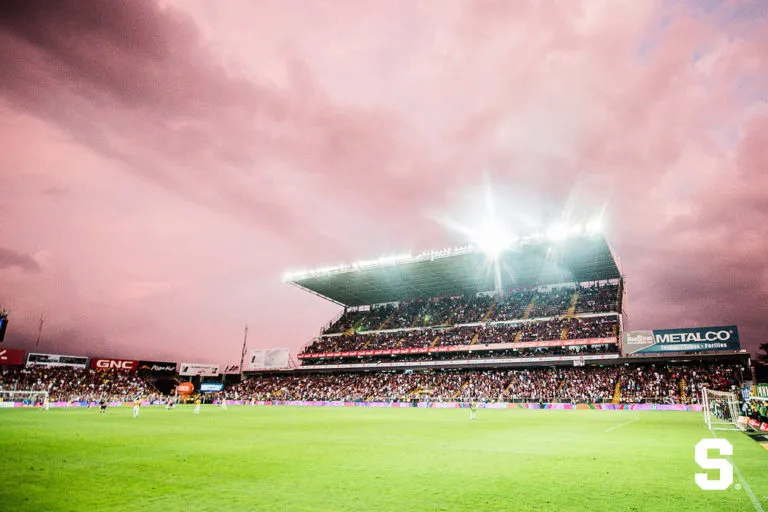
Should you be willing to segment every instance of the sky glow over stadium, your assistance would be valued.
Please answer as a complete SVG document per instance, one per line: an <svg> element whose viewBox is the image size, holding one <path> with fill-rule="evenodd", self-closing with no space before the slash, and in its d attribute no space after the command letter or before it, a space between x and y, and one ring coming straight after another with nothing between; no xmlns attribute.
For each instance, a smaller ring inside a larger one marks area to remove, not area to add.
<svg viewBox="0 0 768 512"><path fill-rule="evenodd" d="M390 264L433 247L480 246L494 256L532 232L553 241L603 230L627 274L629 329L658 329L697 325L738 325L744 347L755 352L768 327L766 314L768 231L768 101L768 16L762 2L460 2L302 3L295 5L236 0L217 6L205 0L139 0L119 3L11 1L0 6L0 44L14 57L0 61L0 138L3 142L0 201L0 307L11 309L6 345L40 352L100 354L147 360L196 360L227 364L239 359L244 324L251 326L250 348L301 347L339 308L281 282L284 271L386 256L369 264ZM483 209L483 172L493 191L493 216ZM35 347L42 313L46 314L40 345ZM453 230L448 217L471 227Z"/></svg>

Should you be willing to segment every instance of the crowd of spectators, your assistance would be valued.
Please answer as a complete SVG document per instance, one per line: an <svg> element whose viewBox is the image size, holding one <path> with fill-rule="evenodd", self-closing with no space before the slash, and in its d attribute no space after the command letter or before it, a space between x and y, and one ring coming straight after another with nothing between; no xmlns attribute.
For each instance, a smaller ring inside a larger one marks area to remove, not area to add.
<svg viewBox="0 0 768 512"><path fill-rule="evenodd" d="M509 321L526 317L541 318L565 315L570 309L577 290L569 285L542 290L529 289L516 289L507 291L500 297L486 295L406 300L399 303L375 306L362 310L349 310L325 330L324 334L342 333L350 330L361 331L464 324L485 321ZM579 287L575 312L579 314L592 313L616 312L618 308L618 286L613 284Z"/></svg>
<svg viewBox="0 0 768 512"><path fill-rule="evenodd" d="M740 382L740 375L737 369L731 366L716 366L706 369L699 367L671 367L658 366L654 367L636 367L626 371L622 376L620 385L622 397L628 402L635 402L650 399L657 401L670 401L677 402L684 400L695 404L700 400L703 387L708 387L715 390L729 391Z"/></svg>
<svg viewBox="0 0 768 512"><path fill-rule="evenodd" d="M348 356L330 358L306 359L302 361L302 365L345 364L409 362L452 360L466 360L510 358L568 356L607 354L618 353L618 344L601 344L599 345L586 345L539 347L501 350L480 346L470 351L444 352L435 352L416 354L393 354L362 356Z"/></svg>
<svg viewBox="0 0 768 512"><path fill-rule="evenodd" d="M702 365L624 365L610 366L557 367L520 369L389 371L354 373L295 373L257 376L228 387L219 397L240 400L322 400L377 401L409 400L415 397L433 401L534 401L557 402L608 402L617 400L623 403L655 402L664 403L698 403L703 387L721 391L738 390L741 374L738 366L720 364ZM125 401L141 397L147 399L159 398L148 383L135 373L110 370L38 367L8 367L0 369L0 390L48 391L51 401ZM554 350L571 350L555 346Z"/></svg>
<svg viewBox="0 0 768 512"><path fill-rule="evenodd" d="M51 401L97 401L103 398L112 401L130 400L139 397L148 397L154 393L149 384L136 373L113 370L98 370L62 367L31 366L33 367L0 367L0 390L9 391L47 391Z"/></svg>
<svg viewBox="0 0 768 512"><path fill-rule="evenodd" d="M412 330L359 333L331 336L321 336L303 350L303 354L310 354L403 348L420 348L471 345L483 346L504 343L559 340L565 339L610 338L616 336L616 316L604 317L574 318L556 318L544 321L536 321L517 323L466 325L440 329L430 328Z"/></svg>
<svg viewBox="0 0 768 512"><path fill-rule="evenodd" d="M321 400L376 401L408 400L418 396L421 400L442 401L534 401L557 402L610 402L614 400L617 382L621 391L619 400L625 404L645 401L670 403L695 402L697 398L694 394L682 396L679 391L680 378L694 390L706 385L715 390L729 391L738 385L738 368L726 365L688 366L642 365L632 366L618 365L606 367L596 366L520 369L407 371L403 372L337 373L268 375L252 378L232 386L226 392L228 398L246 400Z"/></svg>

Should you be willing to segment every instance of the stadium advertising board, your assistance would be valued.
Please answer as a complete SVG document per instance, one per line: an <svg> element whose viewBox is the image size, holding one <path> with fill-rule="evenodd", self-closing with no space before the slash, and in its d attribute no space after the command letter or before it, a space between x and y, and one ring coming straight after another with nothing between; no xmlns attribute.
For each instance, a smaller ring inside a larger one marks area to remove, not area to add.
<svg viewBox="0 0 768 512"><path fill-rule="evenodd" d="M176 374L177 364L174 362L146 361L139 361L138 370L141 372L146 372L158 374Z"/></svg>
<svg viewBox="0 0 768 512"><path fill-rule="evenodd" d="M219 373L219 366L217 365L190 363L183 362L180 364L179 375L186 376L217 376Z"/></svg>
<svg viewBox="0 0 768 512"><path fill-rule="evenodd" d="M622 355L639 354L653 354L675 352L728 351L740 351L740 345L737 326L716 326L714 327L705 327L659 330L631 331L623 334Z"/></svg>
<svg viewBox="0 0 768 512"><path fill-rule="evenodd" d="M93 358L90 362L90 368L98 370L108 370L112 369L126 371L136 371L139 365L139 362L135 360L109 359L99 359Z"/></svg>
<svg viewBox="0 0 768 512"><path fill-rule="evenodd" d="M25 361L25 353L23 350L11 349L4 349L0 348L0 365L24 365Z"/></svg>
<svg viewBox="0 0 768 512"><path fill-rule="evenodd" d="M285 348L280 348L276 349L254 350L251 355L248 366L249 369L282 368L288 367L289 355L289 349Z"/></svg>
<svg viewBox="0 0 768 512"><path fill-rule="evenodd" d="M88 357L80 356L60 355L52 354L30 353L27 358L27 366L38 366L61 367L88 368Z"/></svg>
<svg viewBox="0 0 768 512"><path fill-rule="evenodd" d="M191 382L183 382L185 383L180 383L176 388L176 392L179 394L186 395L190 394L195 391L194 390L194 384Z"/></svg>
<svg viewBox="0 0 768 512"><path fill-rule="evenodd" d="M443 352L477 351L485 348L496 350L534 348L557 346L573 346L607 344L617 344L616 338L592 338L588 339L555 340L509 343L462 345L439 347L410 348L400 349L365 350L342 352L331 352L304 354L298 354L299 359L308 359L326 357L346 357L399 354L413 354Z"/></svg>
<svg viewBox="0 0 768 512"><path fill-rule="evenodd" d="M223 387L223 383L219 382L204 382L200 384L200 392L217 392L222 391Z"/></svg>

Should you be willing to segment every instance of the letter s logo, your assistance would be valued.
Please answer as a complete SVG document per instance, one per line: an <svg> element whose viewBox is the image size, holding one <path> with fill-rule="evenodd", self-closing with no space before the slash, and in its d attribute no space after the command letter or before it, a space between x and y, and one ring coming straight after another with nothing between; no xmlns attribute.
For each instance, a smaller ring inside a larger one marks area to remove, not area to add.
<svg viewBox="0 0 768 512"><path fill-rule="evenodd" d="M703 469L715 469L719 470L719 479L709 480L707 473L695 473L695 483L703 490L725 490L730 487L733 482L733 466L728 460L708 457L708 449L718 450L720 455L729 456L733 454L733 446L727 440L718 438L711 438L707 439L703 439L695 446L695 462Z"/></svg>

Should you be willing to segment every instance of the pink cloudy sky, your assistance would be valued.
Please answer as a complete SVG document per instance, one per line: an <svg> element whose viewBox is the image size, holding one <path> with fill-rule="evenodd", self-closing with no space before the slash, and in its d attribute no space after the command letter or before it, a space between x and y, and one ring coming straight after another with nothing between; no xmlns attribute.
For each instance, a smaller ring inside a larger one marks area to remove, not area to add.
<svg viewBox="0 0 768 512"><path fill-rule="evenodd" d="M484 173L504 214L545 219L606 208L607 237L618 253L629 284L628 318L631 329L737 323L746 346L753 350L765 340L768 279L768 15L762 2L540 1L243 1L175 0L78 1L9 0L0 6L0 176L0 304L12 310L6 346L33 349L41 311L47 316L39 351L223 363L238 361L244 324L250 324L249 347L301 347L338 308L281 282L283 271L466 243L436 220L448 216L469 223L477 221Z"/></svg>

